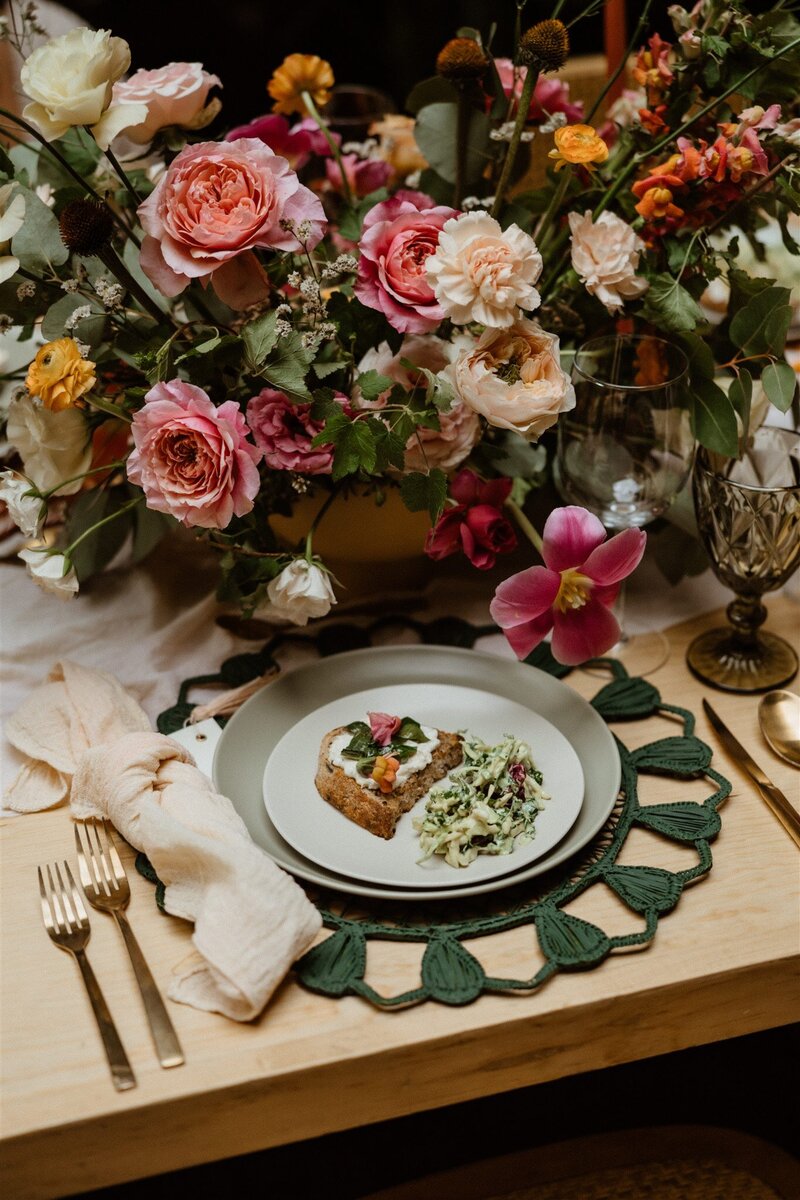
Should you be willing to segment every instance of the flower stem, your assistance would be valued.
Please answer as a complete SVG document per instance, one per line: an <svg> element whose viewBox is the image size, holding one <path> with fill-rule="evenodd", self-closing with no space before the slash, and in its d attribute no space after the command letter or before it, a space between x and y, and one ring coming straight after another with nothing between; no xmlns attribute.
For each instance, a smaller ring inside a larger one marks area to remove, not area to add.
<svg viewBox="0 0 800 1200"><path fill-rule="evenodd" d="M646 27L649 13L653 0L646 0L642 9L636 26L622 58L595 101L586 118L586 123L591 124L594 117L626 66L629 58Z"/></svg>
<svg viewBox="0 0 800 1200"><path fill-rule="evenodd" d="M144 496L140 495L127 503L83 532L75 541L62 552L68 560L77 547L89 536L138 505L144 500Z"/></svg>
<svg viewBox="0 0 800 1200"><path fill-rule="evenodd" d="M301 93L303 101L310 115L315 122L325 138L340 171L343 196L348 207L353 208L353 198L349 183L346 176L339 146L321 116L309 92L305 91Z"/></svg>
<svg viewBox="0 0 800 1200"><path fill-rule="evenodd" d="M34 488L27 494L32 494L45 501L57 493L61 488L86 477L103 472L113 472L114 470L124 466L125 460L118 460L118 461L91 468L84 472L71 478L61 481L52 488L45 491L40 491Z"/></svg>
<svg viewBox="0 0 800 1200"><path fill-rule="evenodd" d="M312 560L313 554L312 548L313 544L313 537L319 525L329 509L338 494L338 489L334 489L328 496L325 501L316 514L309 529L306 539L305 548L305 557L309 564Z"/></svg>
<svg viewBox="0 0 800 1200"><path fill-rule="evenodd" d="M161 309L134 277L112 246L109 244L96 254L125 288L137 299L144 309L157 323L170 322L174 324L171 317Z"/></svg>
<svg viewBox="0 0 800 1200"><path fill-rule="evenodd" d="M520 507L509 498L505 500L505 505L511 513L522 531L528 538L540 555L542 554L543 546L542 538L531 522Z"/></svg>
<svg viewBox="0 0 800 1200"><path fill-rule="evenodd" d="M111 164L127 191L132 198L137 209L142 202L141 198L136 191L129 177L110 149L108 149L103 152L105 156Z"/></svg>
<svg viewBox="0 0 800 1200"><path fill-rule="evenodd" d="M505 192L508 186L529 110L534 89L539 73L530 66L527 71L523 84L512 136L506 153L491 212L491 216L496 219L503 204Z"/></svg>

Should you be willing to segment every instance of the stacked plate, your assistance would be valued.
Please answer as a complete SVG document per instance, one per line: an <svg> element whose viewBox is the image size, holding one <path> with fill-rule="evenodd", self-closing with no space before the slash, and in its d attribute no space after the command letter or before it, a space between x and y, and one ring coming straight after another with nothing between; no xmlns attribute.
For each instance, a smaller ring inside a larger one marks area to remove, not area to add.
<svg viewBox="0 0 800 1200"><path fill-rule="evenodd" d="M573 690L547 674L525 665L476 651L426 646L397 646L347 652L293 670L251 698L228 723L217 745L213 766L214 783L233 803L255 839L283 869L316 885L358 895L412 901L460 898L513 886L563 862L591 840L607 820L619 791L620 766L614 738L599 714ZM367 832L324 801L314 785L321 741L331 729L365 718L369 710L411 716L422 724L453 732L465 730L492 744L510 733L529 743L551 798L537 817L534 840L504 856L481 855L466 868L452 868L438 856L421 863L419 840L411 822L425 801L400 819L394 838L388 842Z"/></svg>

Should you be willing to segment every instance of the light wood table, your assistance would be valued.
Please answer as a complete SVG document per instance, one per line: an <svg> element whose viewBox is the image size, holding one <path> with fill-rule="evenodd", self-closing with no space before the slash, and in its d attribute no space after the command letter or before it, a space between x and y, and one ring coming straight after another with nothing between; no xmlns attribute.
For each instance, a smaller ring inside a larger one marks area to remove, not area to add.
<svg viewBox="0 0 800 1200"><path fill-rule="evenodd" d="M800 1017L800 859L797 848L737 767L717 747L699 706L704 689L690 677L682 659L690 637L719 621L718 613L670 630L671 660L652 677L666 701L689 707L698 715L697 733L715 747L715 766L733 781L710 877L688 889L648 950L613 956L595 971L559 975L528 997L487 996L459 1010L432 1003L401 1012L377 1012L357 998L327 1000L286 980L259 1022L244 1026L185 1007L169 1005L188 1059L184 1067L163 1072L156 1061L123 944L111 920L93 912L90 954L138 1076L138 1089L115 1094L74 962L53 947L42 928L34 866L73 853L71 821L66 809L6 820L2 832L2 1125L4 1194L15 1199L60 1196L777 1026ZM151 887L137 876L127 855L132 891L131 920L156 976L164 985L174 964L190 950L188 926L156 912ZM771 755L757 727L756 698L713 693L713 702L724 719L795 804L800 775ZM534 933L523 927L477 947L491 973L533 974L537 958ZM369 979L377 986L398 992L413 978L421 948L400 943L371 947ZM682 866L692 852L643 831L635 831L620 861ZM632 929L639 922L604 888L570 908L614 933ZM644 802L706 796L708 785L648 777L643 783ZM788 599L770 598L770 625L785 632L797 627L800 609ZM661 735L650 721L619 728L628 745L637 745ZM589 697L603 681L575 671L568 681Z"/></svg>

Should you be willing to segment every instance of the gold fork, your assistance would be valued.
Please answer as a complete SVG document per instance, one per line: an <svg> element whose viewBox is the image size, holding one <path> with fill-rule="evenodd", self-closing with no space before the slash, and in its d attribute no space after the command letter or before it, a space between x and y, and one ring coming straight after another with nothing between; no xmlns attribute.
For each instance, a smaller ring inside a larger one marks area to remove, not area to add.
<svg viewBox="0 0 800 1200"><path fill-rule="evenodd" d="M185 1063L182 1049L158 988L124 912L130 897L130 888L124 869L113 842L107 822L102 821L105 838L101 839L97 823L88 822L81 826L75 825L75 837L80 875L85 894L92 906L113 915L122 934L129 954L146 1012L160 1064L164 1069Z"/></svg>
<svg viewBox="0 0 800 1200"><path fill-rule="evenodd" d="M69 885L65 886L58 863L46 866L47 886L41 868L37 867L43 919L47 932L54 943L74 957L81 971L103 1042L115 1088L121 1091L136 1087L136 1080L99 985L85 953L90 934L88 917L68 864L65 860L63 865Z"/></svg>

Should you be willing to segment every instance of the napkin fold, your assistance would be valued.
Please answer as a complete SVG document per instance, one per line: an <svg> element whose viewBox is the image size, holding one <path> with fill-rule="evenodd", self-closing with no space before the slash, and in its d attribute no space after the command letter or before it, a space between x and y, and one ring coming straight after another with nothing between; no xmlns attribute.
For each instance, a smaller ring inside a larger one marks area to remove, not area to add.
<svg viewBox="0 0 800 1200"><path fill-rule="evenodd" d="M6 793L6 806L23 814L55 806L69 797L74 818L107 817L129 843L146 854L165 886L165 911L194 923L192 961L177 964L168 993L173 1000L243 1021L257 1017L294 961L311 946L321 926L321 918L300 887L255 844L232 805L195 766L190 754L173 739L151 731L146 714L113 676L65 660L55 665L47 681L34 690L5 727L8 739L27 759Z"/></svg>

